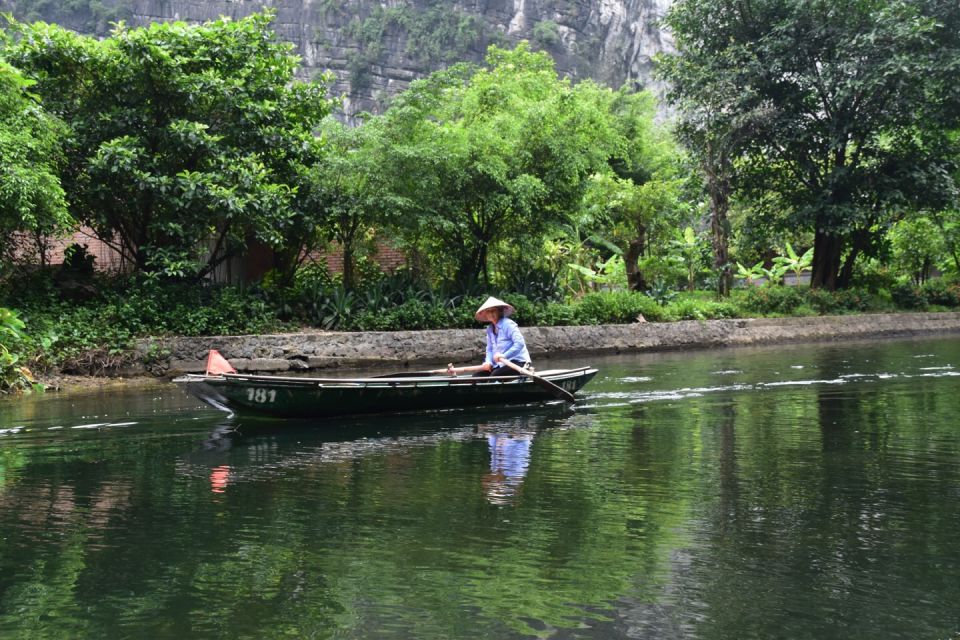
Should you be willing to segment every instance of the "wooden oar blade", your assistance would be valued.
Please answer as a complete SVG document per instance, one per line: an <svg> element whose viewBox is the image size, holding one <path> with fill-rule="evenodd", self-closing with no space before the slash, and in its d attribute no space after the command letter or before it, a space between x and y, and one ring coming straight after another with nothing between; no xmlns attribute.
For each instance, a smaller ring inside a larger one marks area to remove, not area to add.
<svg viewBox="0 0 960 640"><path fill-rule="evenodd" d="M530 378L540 386L547 390L556 397L570 403L574 403L575 399L574 395L568 391L528 370L521 367L505 359L501 363L517 372Z"/></svg>

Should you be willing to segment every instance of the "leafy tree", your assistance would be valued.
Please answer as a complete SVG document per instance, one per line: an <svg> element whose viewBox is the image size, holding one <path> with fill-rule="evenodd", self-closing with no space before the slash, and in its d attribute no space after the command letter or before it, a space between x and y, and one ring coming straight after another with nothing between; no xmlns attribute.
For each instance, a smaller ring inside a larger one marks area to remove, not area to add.
<svg viewBox="0 0 960 640"><path fill-rule="evenodd" d="M922 284L929 279L932 267L942 258L945 251L944 238L934 222L927 216L918 216L902 220L892 227L889 233L894 265L916 284Z"/></svg>
<svg viewBox="0 0 960 640"><path fill-rule="evenodd" d="M623 254L627 284L632 291L646 291L649 287L649 282L639 262L650 250L651 240L659 235L666 237L675 220L680 180L656 177L640 185L627 178L621 178L608 173L594 175L585 199L586 205L597 214L595 224L608 225L612 233L612 238Z"/></svg>
<svg viewBox="0 0 960 640"><path fill-rule="evenodd" d="M34 82L30 82L16 69L0 58L0 231L4 242L0 255L0 264L10 264L15 250L12 233L28 234L38 241L47 235L71 225L58 175L61 160L60 141L65 132L63 125L42 108L36 96L28 92Z"/></svg>
<svg viewBox="0 0 960 640"><path fill-rule="evenodd" d="M300 216L309 215L296 195L303 168L318 157L312 129L330 112L331 104L321 83L293 81L298 62L289 45L276 42L270 29L271 14L256 14L235 22L225 19L196 26L175 23L132 29L119 25L110 38L100 41L45 24L16 25L18 38L8 49L8 56L38 80L36 88L47 104L72 130L66 145L68 162L63 181L75 217L94 228L100 237L126 255L138 270L178 275L203 275L254 240L279 247Z"/></svg>
<svg viewBox="0 0 960 640"><path fill-rule="evenodd" d="M733 284L733 274L730 256L730 239L732 225L730 219L731 201L734 196L736 173L734 169L738 143L742 142L745 128L749 126L749 116L731 113L724 106L739 89L734 78L735 71L731 69L730 76L717 73L698 60L699 51L688 51L685 56L659 56L656 72L672 84L667 97L679 107L675 129L678 140L689 150L702 172L709 204L711 239L714 257L713 266L719 277L718 292L722 297L728 295ZM687 59L687 55L693 56L694 60Z"/></svg>
<svg viewBox="0 0 960 640"><path fill-rule="evenodd" d="M639 261L647 255L660 235L666 244L684 209L683 198L684 179L680 174L680 156L675 145L665 132L654 124L656 109L652 95L620 89L607 104L606 116L617 137L617 144L603 171L593 175L584 203L598 226L605 228L622 250L629 288L643 292L650 286Z"/></svg>
<svg viewBox="0 0 960 640"><path fill-rule="evenodd" d="M409 198L412 208L403 232L408 244L420 244L432 266L462 282L489 281L488 256L499 243L541 239L548 228L565 221L580 201L588 177L606 162L617 139L603 108L611 93L588 81L575 86L558 78L548 54L531 52L526 42L511 51L490 47L484 69L460 64L411 84L384 115L387 134L386 161L397 192Z"/></svg>
<svg viewBox="0 0 960 640"><path fill-rule="evenodd" d="M960 117L960 98L955 79L960 62L960 8L956 4L921 0L762 0L747 2L728 0L678 0L666 19L677 40L678 57L667 62L665 76L675 85L674 99L699 131L699 145L722 187L730 176L746 195L775 194L764 202L789 213L780 224L815 232L811 285L829 288L847 285L857 256L874 251L890 213L905 207L942 206L953 194L949 170L956 153L947 133ZM711 161L711 144L721 147Z"/></svg>
<svg viewBox="0 0 960 640"><path fill-rule="evenodd" d="M960 210L951 210L931 213L930 217L939 230L941 234L944 245L944 249L948 256L949 260L949 264L944 265L944 269L952 269L953 275L960 275Z"/></svg>
<svg viewBox="0 0 960 640"><path fill-rule="evenodd" d="M385 178L380 161L382 149L381 122L377 119L357 127L346 126L332 118L327 118L320 130L327 152L326 158L309 169L306 182L309 190L308 202L310 209L316 213L318 237L338 243L343 253L343 285L348 290L355 286L355 260L359 243L383 230L383 223L406 207L406 200L396 195Z"/></svg>

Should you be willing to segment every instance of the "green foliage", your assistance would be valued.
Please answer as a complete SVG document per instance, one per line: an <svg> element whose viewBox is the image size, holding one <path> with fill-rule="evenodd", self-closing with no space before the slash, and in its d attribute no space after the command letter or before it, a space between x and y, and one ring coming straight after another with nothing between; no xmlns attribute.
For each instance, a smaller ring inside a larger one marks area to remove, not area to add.
<svg viewBox="0 0 960 640"><path fill-rule="evenodd" d="M144 279L130 282L99 282L100 297L83 304L62 300L52 280L38 276L22 291L14 292L23 317L31 328L30 334L21 338L23 360L40 371L59 367L62 371L93 374L115 369L129 362L134 341L139 337L166 335L232 335L277 331L284 326L263 300L230 287L201 286Z"/></svg>
<svg viewBox="0 0 960 640"><path fill-rule="evenodd" d="M303 166L314 164L319 152L313 131L332 106L321 83L294 80L298 60L288 44L277 43L270 28L272 14L257 14L235 21L224 19L199 25L167 23L132 29L119 26L108 39L98 40L45 24L15 25L16 36L6 48L6 56L37 81L34 87L47 109L61 118L71 130L66 147L67 169L62 181L76 218L94 228L102 238L112 238L138 270L175 276L200 276L239 251L253 238L268 245L296 244L299 238L285 235L299 229L298 220L309 215L296 195Z"/></svg>
<svg viewBox="0 0 960 640"><path fill-rule="evenodd" d="M592 268L576 263L568 263L567 268L575 273L585 282L597 286L608 288L619 288L624 285L626 270L623 256L618 252L605 259L598 258Z"/></svg>
<svg viewBox="0 0 960 640"><path fill-rule="evenodd" d="M666 22L677 41L677 55L660 59L660 69L672 87L670 96L681 112L682 128L704 156L726 160L709 164L751 201L767 225L790 231L807 230L816 234L812 284L829 288L840 285L842 257L853 242L858 248L847 259L875 252L890 218L905 207L941 207L953 197L954 183L947 177L958 153L953 132L960 124L960 105L955 97L955 76L960 54L960 15L951 4L903 1L865 3L858 0L793 0L745 5L735 0L681 0L672 4Z"/></svg>
<svg viewBox="0 0 960 640"><path fill-rule="evenodd" d="M0 266L11 263L15 259L13 243L8 241L10 234L20 232L36 237L62 232L71 226L72 220L67 211L65 196L58 176L63 159L61 151L61 140L67 132L62 123L43 109L35 95L30 92L36 85L0 57L0 232L4 237L0 250Z"/></svg>
<svg viewBox="0 0 960 640"><path fill-rule="evenodd" d="M853 288L836 291L805 287L778 286L772 287L749 288L739 296L739 303L745 313L752 314L783 316L817 314L837 314L887 310L887 306L880 297L862 288Z"/></svg>
<svg viewBox="0 0 960 640"><path fill-rule="evenodd" d="M381 229L409 209L407 198L396 195L382 169L381 159L383 147L381 121L375 121L359 127L348 127L331 118L326 118L319 131L324 143L326 152L323 160L305 170L302 193L305 204L313 214L311 219L314 224L313 235L314 241L335 242L343 254L343 284L349 291L357 285L355 270L358 260L371 252L376 229Z"/></svg>
<svg viewBox="0 0 960 640"><path fill-rule="evenodd" d="M805 302L803 291L797 287L752 287L747 289L741 303L745 309L764 315L789 315Z"/></svg>
<svg viewBox="0 0 960 640"><path fill-rule="evenodd" d="M553 20L543 20L538 22L533 26L532 33L532 38L535 43L542 48L549 48L558 45L561 41L558 25Z"/></svg>
<svg viewBox="0 0 960 640"><path fill-rule="evenodd" d="M641 293L629 291L617 291L613 292L598 292L589 294L580 299L576 304L576 318L583 324L619 324L636 322L640 314L649 321L655 321L663 319L664 313L659 304L651 298Z"/></svg>
<svg viewBox="0 0 960 640"><path fill-rule="evenodd" d="M692 298L684 298L672 302L667 305L662 320L667 321L722 319L742 317L742 313L739 307L733 303L708 300L700 300Z"/></svg>
<svg viewBox="0 0 960 640"><path fill-rule="evenodd" d="M795 277L795 282L798 283L803 272L808 270L812 267L813 252L812 248L808 249L803 255L798 255L789 242L785 242L785 256L778 256L774 258L774 262L785 270L793 273Z"/></svg>
<svg viewBox="0 0 960 640"><path fill-rule="evenodd" d="M416 247L424 261L442 278L465 283L491 281L488 257L500 244L520 238L541 238L552 228L566 222L579 201L589 175L604 165L616 141L607 116L612 94L589 82L573 86L557 77L550 57L543 53L533 53L525 42L510 52L492 46L482 70L459 64L415 83L397 98L384 117L386 140L381 159L396 189L408 200L415 215L403 218L402 235L406 247Z"/></svg>
<svg viewBox="0 0 960 640"><path fill-rule="evenodd" d="M945 247L943 234L933 221L926 217L914 217L897 222L889 232L892 255L892 265L902 273L906 274L914 284L922 284L929 279L931 268L944 257Z"/></svg>
<svg viewBox="0 0 960 640"><path fill-rule="evenodd" d="M889 293L898 280L895 273L890 267L876 258L858 262L853 276L852 285L866 290L874 294L885 292Z"/></svg>
<svg viewBox="0 0 960 640"><path fill-rule="evenodd" d="M533 301L541 302L562 300L562 293L559 273L547 266L525 264L519 263L514 269L506 269L504 280L505 290L520 294Z"/></svg>
<svg viewBox="0 0 960 640"><path fill-rule="evenodd" d="M437 1L424 8L399 5L395 6L375 6L366 17L352 19L345 32L359 43L363 62L368 65L377 62L384 52L383 43L387 37L396 34L405 34L405 52L416 60L423 62L455 62L464 58L468 52L478 44L483 34L483 23L481 18L449 6L445 3ZM357 79L351 74L351 83L354 90L358 89Z"/></svg>
<svg viewBox="0 0 960 640"><path fill-rule="evenodd" d="M765 270L763 260L750 267L747 267L737 261L736 265L737 267L736 276L744 280L748 286L752 286L757 282L763 279Z"/></svg>
<svg viewBox="0 0 960 640"><path fill-rule="evenodd" d="M688 291L694 291L698 275L703 271L704 264L703 253L703 239L699 237L693 228L688 226L684 228L682 232L678 230L674 239L670 245L679 256L686 271L686 283Z"/></svg>
<svg viewBox="0 0 960 640"><path fill-rule="evenodd" d="M35 383L30 371L21 364L22 356L20 352L25 335L23 331L26 326L15 311L7 308L0 307L0 393L5 393L27 389L43 390L42 386Z"/></svg>
<svg viewBox="0 0 960 640"><path fill-rule="evenodd" d="M665 306L674 300L678 294L665 280L657 278L646 291L646 295L657 302L661 306Z"/></svg>
<svg viewBox="0 0 960 640"><path fill-rule="evenodd" d="M690 211L684 196L686 176L681 170L682 156L666 130L655 125L656 104L652 95L646 92L636 93L624 88L612 95L606 106L606 121L613 133L615 144L604 167L592 175L580 203L585 218L584 225L592 234L607 237L617 244L624 259L627 284L633 291L646 289L646 282L664 274L651 272L651 268L670 256L674 229L682 225L681 217Z"/></svg>
<svg viewBox="0 0 960 640"><path fill-rule="evenodd" d="M852 287L844 290L831 291L820 289L803 289L806 304L822 315L827 315L847 313L856 313L876 310L881 306L876 296L864 289Z"/></svg>
<svg viewBox="0 0 960 640"><path fill-rule="evenodd" d="M947 281L941 278L928 280L921 285L910 282L902 282L895 285L891 292L894 303L900 308L911 309L926 309L932 306L951 308L960 307L960 283Z"/></svg>

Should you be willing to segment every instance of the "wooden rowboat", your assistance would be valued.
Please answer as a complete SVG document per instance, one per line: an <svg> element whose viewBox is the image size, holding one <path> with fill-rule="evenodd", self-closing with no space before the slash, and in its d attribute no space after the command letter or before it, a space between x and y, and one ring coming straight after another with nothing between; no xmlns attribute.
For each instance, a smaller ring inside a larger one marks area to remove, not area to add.
<svg viewBox="0 0 960 640"><path fill-rule="evenodd" d="M189 393L218 409L233 413L254 414L284 417L312 418L352 414L386 413L431 410L476 406L536 403L557 398L549 386L573 394L593 378L598 370L588 367L571 369L556 369L536 373L538 379L527 377L457 377L433 374L398 374L377 377L343 378L291 377L229 373L210 375L189 374L175 379Z"/></svg>

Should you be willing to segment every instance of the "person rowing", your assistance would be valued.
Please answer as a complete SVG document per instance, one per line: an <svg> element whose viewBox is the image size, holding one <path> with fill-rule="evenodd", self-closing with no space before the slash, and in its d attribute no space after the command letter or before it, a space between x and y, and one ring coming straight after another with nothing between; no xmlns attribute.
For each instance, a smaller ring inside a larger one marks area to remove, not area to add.
<svg viewBox="0 0 960 640"><path fill-rule="evenodd" d="M491 296L477 310L475 317L478 322L487 323L486 332L486 353L484 362L479 365L456 367L451 363L447 365L447 373L454 376L464 373L472 373L475 377L484 376L513 376L518 374L506 362L532 371L531 360L524 338L516 322L508 317L514 313L515 309L512 305Z"/></svg>

